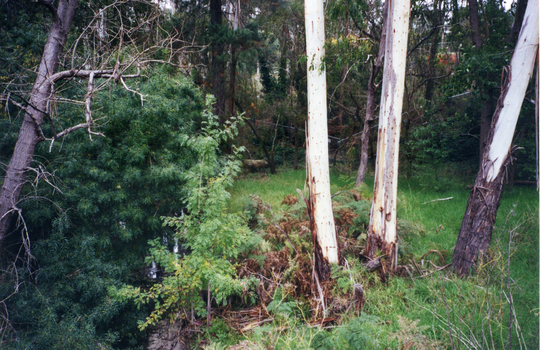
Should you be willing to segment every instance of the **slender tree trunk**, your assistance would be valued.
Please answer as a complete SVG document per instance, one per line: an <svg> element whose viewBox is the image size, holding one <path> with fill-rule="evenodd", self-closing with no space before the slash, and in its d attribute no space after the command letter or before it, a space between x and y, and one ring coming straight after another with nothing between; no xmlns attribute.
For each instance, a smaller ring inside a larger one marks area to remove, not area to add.
<svg viewBox="0 0 540 350"><path fill-rule="evenodd" d="M364 182L367 169L370 131L370 122L375 119L376 103L376 95L379 85L380 84L375 84L376 79L383 66L384 58L386 47L386 33L388 13L388 1L385 1L383 9L383 17L380 41L378 54L376 62L372 67L368 84L367 93L366 114L363 125L363 131L361 137L361 153L360 162L355 185L357 187Z"/></svg>
<svg viewBox="0 0 540 350"><path fill-rule="evenodd" d="M229 88L229 113L231 117L234 116L234 105L235 91L236 69L237 62L236 55L236 45L233 43L231 46L231 65L230 69Z"/></svg>
<svg viewBox="0 0 540 350"><path fill-rule="evenodd" d="M377 148L377 159L375 173L374 196L370 214L366 246L363 254L370 258L375 258L377 250L386 257L386 263L383 263L383 273L394 270L397 246L396 240L397 232L396 204L397 200L397 183L401 116L403 101L407 46L410 4L408 0L401 1L389 0L386 48L380 113L379 120L379 134Z"/></svg>
<svg viewBox="0 0 540 350"><path fill-rule="evenodd" d="M306 157L307 177L309 188L309 207L312 217L310 221L314 241L315 265L321 279L327 279L329 275L328 263L339 263L338 248L332 206L330 188L328 148L327 103L326 90L326 72L323 64L325 36L324 27L324 9L322 0L305 0L306 53L308 58L307 63L308 68L307 79L308 108L307 145Z"/></svg>
<svg viewBox="0 0 540 350"><path fill-rule="evenodd" d="M212 85L212 92L216 99L216 102L214 106L214 114L219 116L222 124L225 120L225 106L226 102L225 89L225 62L223 58L224 48L223 44L214 39L214 41L211 46L212 54L212 67L211 71ZM220 28L223 22L222 1L220 0L210 0L210 13L212 30L216 30Z"/></svg>
<svg viewBox="0 0 540 350"><path fill-rule="evenodd" d="M48 78L55 73L59 64L59 59L64 47L69 31L73 16L80 0L63 0L59 2L58 9L54 9L52 3L48 6L53 14L53 22L51 26L29 102L14 150L4 178L0 192L0 244L7 235L14 212L17 208L17 204L26 179L26 173L32 162L36 145L44 139L41 129L44 117L48 112L48 106L51 96L53 82Z"/></svg>
<svg viewBox="0 0 540 350"><path fill-rule="evenodd" d="M493 118L487 145L485 149L476 181L468 200L466 209L455 248L452 264L455 271L459 276L468 275L471 268L477 261L479 255L483 256L489 246L503 187L507 164L510 162L512 139L521 107L533 70L538 48L538 0L529 0L519 37L501 93Z"/></svg>
<svg viewBox="0 0 540 350"><path fill-rule="evenodd" d="M237 47L236 41L231 44L231 63L230 67L229 88L229 114L231 117L234 116L234 105L235 91L237 60L237 55L236 51ZM236 32L240 26L240 0L235 3L231 2L229 8L230 13L229 16L233 26L233 30Z"/></svg>
<svg viewBox="0 0 540 350"><path fill-rule="evenodd" d="M294 152L293 167L296 171L298 168L298 129L296 125L294 127Z"/></svg>
<svg viewBox="0 0 540 350"><path fill-rule="evenodd" d="M435 63L437 56L437 50L440 40L440 31L439 27L440 19L440 14L441 10L437 7L441 4L436 0L433 3L432 24L434 28L433 36L430 48L428 60L428 78L426 83L425 98L426 101L431 101L433 97L435 86L434 79L435 75Z"/></svg>
<svg viewBox="0 0 540 350"><path fill-rule="evenodd" d="M452 24L458 24L460 21L459 7L458 0L452 0Z"/></svg>
<svg viewBox="0 0 540 350"><path fill-rule="evenodd" d="M478 5L477 0L469 0L469 11L471 30L471 36L474 46L479 49L482 45L482 40L480 35L478 9Z"/></svg>

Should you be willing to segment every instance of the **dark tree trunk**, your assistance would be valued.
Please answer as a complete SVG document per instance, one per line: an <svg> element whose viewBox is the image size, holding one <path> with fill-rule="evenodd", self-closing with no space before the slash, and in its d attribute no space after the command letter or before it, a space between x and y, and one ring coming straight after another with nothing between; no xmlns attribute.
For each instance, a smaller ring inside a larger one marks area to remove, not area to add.
<svg viewBox="0 0 540 350"><path fill-rule="evenodd" d="M441 13L444 13L444 9L442 12L439 8L440 2L436 0L433 3L433 10L431 20L433 27L433 36L430 48L428 60L428 78L426 84L425 97L426 101L431 101L433 97L435 87L434 78L436 75L435 68L435 64L437 56L437 51L440 40L440 32L439 25L441 21Z"/></svg>
<svg viewBox="0 0 540 350"><path fill-rule="evenodd" d="M493 227L495 222L501 196L503 189L506 167L510 158L508 156L503 169L493 181L488 182L482 174L482 170L486 170L489 165L485 153L479 174L469 197L466 210L454 251L452 265L455 272L461 276L468 275L472 267L476 264L478 257L484 255L491 241Z"/></svg>
<svg viewBox="0 0 540 350"><path fill-rule="evenodd" d="M517 5L514 23L509 36L508 41L512 43L516 41L522 25L523 20L527 6L528 0L518 0Z"/></svg>
<svg viewBox="0 0 540 350"><path fill-rule="evenodd" d="M230 103L229 104L229 113L232 118L234 115L234 105L235 91L236 69L237 62L236 53L236 44L233 43L231 46L231 65L230 69L229 88L229 95L230 93L229 99Z"/></svg>
<svg viewBox="0 0 540 350"><path fill-rule="evenodd" d="M478 11L478 5L477 0L469 0L469 11L471 30L471 36L474 46L479 49L482 45L482 40L480 34L480 29Z"/></svg>
<svg viewBox="0 0 540 350"><path fill-rule="evenodd" d="M41 129L44 117L48 111L48 106L53 84L49 77L55 73L59 64L59 59L64 47L75 11L80 0L61 0L57 9L50 3L46 4L53 14L53 21L44 50L37 75L16 144L0 191L0 244L7 235L12 217L17 208L17 204L26 179L26 173L32 162L36 145L44 139Z"/></svg>
<svg viewBox="0 0 540 350"><path fill-rule="evenodd" d="M375 119L376 106L376 95L379 85L375 83L377 76L383 67L385 48L388 11L388 1L384 2L383 15L383 20L378 54L376 63L372 67L368 84L366 111L366 115L364 121L363 131L361 137L361 152L360 163L357 175L355 186L358 186L364 182L367 169L370 128L370 122Z"/></svg>
<svg viewBox="0 0 540 350"><path fill-rule="evenodd" d="M215 37L211 45L212 55L212 66L211 70L212 88L212 92L216 99L216 102L214 106L214 114L220 117L220 122L225 122L225 103L226 99L225 92L225 62L223 57L224 49L224 45ZM217 31L221 29L223 21L222 5L221 0L210 0L210 4L211 30Z"/></svg>
<svg viewBox="0 0 540 350"><path fill-rule="evenodd" d="M294 148L295 146L293 165L293 167L296 171L298 168L298 129L295 124L294 135Z"/></svg>
<svg viewBox="0 0 540 350"><path fill-rule="evenodd" d="M459 7L458 0L452 0L452 24L457 24L460 22Z"/></svg>

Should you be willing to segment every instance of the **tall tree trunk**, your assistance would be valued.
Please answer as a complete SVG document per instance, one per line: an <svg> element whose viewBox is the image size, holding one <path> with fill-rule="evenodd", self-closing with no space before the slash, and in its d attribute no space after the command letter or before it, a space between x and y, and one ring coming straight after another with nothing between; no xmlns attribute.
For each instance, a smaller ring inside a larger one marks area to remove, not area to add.
<svg viewBox="0 0 540 350"><path fill-rule="evenodd" d="M438 7L441 3L437 0L435 0L433 3L432 24L434 29L433 36L430 48L428 60L428 78L426 84L425 97L424 95L426 101L431 101L433 97L435 86L434 79L435 75L435 64L437 56L437 50L440 40L440 33L439 24L441 21L441 17L440 13L445 11L441 11Z"/></svg>
<svg viewBox="0 0 540 350"><path fill-rule="evenodd" d="M479 49L482 45L482 40L480 35L478 9L478 5L477 0L468 0L469 4L469 11L471 30L471 36L474 46Z"/></svg>
<svg viewBox="0 0 540 350"><path fill-rule="evenodd" d="M327 104L326 87L326 72L323 63L325 38L324 25L324 13L323 0L305 0L306 53L308 58L307 63L307 77L308 113L306 148L307 178L309 188L309 208L311 213L310 224L314 241L314 249L316 256L315 265L321 279L326 279L330 276L328 263L339 263L338 247L332 207L330 188L328 148Z"/></svg>
<svg viewBox="0 0 540 350"><path fill-rule="evenodd" d="M235 92L236 70L237 61L236 54L236 44L232 43L234 44L231 44L231 64L230 68L229 87L229 114L231 117L234 116L234 106Z"/></svg>
<svg viewBox="0 0 540 350"><path fill-rule="evenodd" d="M370 131L370 122L375 119L376 103L376 93L380 84L375 84L376 79L383 66L386 44L388 16L388 1L385 1L383 9L383 17L380 41L378 54L376 62L372 67L368 84L367 93L366 114L363 126L363 131L361 137L361 153L360 162L355 185L357 187L365 181L365 175L367 171L368 155Z"/></svg>
<svg viewBox="0 0 540 350"><path fill-rule="evenodd" d="M452 24L458 24L460 21L459 7L458 0L452 0Z"/></svg>
<svg viewBox="0 0 540 350"><path fill-rule="evenodd" d="M379 124L379 135L378 140L373 203L371 207L366 246L363 254L370 258L375 258L376 252L380 251L386 258L386 263L383 263L383 273L394 270L397 246L396 240L397 232L396 204L397 200L397 183L401 116L403 101L407 46L410 4L409 0L389 0L386 46Z"/></svg>
<svg viewBox="0 0 540 350"><path fill-rule="evenodd" d="M518 40L498 102L492 121L488 142L483 155L479 172L468 200L466 209L455 248L452 265L458 275L468 275L472 266L477 262L478 256L482 256L486 251L490 243L493 227L503 188L506 166L510 160L511 147L513 135L522 104L533 70L538 48L538 0L529 0L520 34Z"/></svg>
<svg viewBox="0 0 540 350"><path fill-rule="evenodd" d="M237 60L237 55L236 53L237 45L234 41L231 45L231 63L230 67L229 88L229 114L231 117L234 116L234 107L235 91ZM235 3L231 2L229 4L229 19L232 23L233 29L236 33L240 26L240 2L239 0Z"/></svg>
<svg viewBox="0 0 540 350"><path fill-rule="evenodd" d="M225 103L226 99L225 92L225 62L223 57L224 49L224 45L214 38L214 42L211 44L212 60L211 76L212 80L212 92L216 99L216 102L214 106L214 114L219 116L221 124L225 121ZM210 16L211 30L217 31L222 25L223 21L222 0L210 0Z"/></svg>
<svg viewBox="0 0 540 350"><path fill-rule="evenodd" d="M53 19L36 78L17 141L0 190L0 244L7 235L14 212L17 208L17 204L26 179L26 173L32 162L36 146L40 142L44 140L41 128L44 116L48 113L48 106L51 96L53 82L48 78L55 73L59 64L59 59L64 47L75 11L80 0L61 0L56 10L51 2L46 4L53 14Z"/></svg>

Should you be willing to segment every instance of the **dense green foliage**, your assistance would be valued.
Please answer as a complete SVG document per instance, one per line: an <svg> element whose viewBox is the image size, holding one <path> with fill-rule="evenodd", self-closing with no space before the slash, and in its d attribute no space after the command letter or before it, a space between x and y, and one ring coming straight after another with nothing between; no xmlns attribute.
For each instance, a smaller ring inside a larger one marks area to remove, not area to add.
<svg viewBox="0 0 540 350"><path fill-rule="evenodd" d="M136 311L130 303L113 300L107 294L107 288L127 282L142 283L147 242L151 238L171 237L172 231L162 226L161 216L179 214L184 206L186 174L193 165L195 151L183 143L184 138L194 133L200 123L203 103L200 95L189 80L181 76L171 77L156 72L154 76L140 85L140 90L146 97L142 107L140 98L119 87L98 96L94 105L100 105L99 115L106 118L99 129L107 137L95 137L91 142L82 131L71 136L67 141L54 143L50 153L46 144L42 144L39 160L43 167L57 169L48 181L58 186L54 189L42 179L24 203L25 218L31 240L36 242L32 251L36 258L30 268L31 276L21 270L22 280L4 284L2 294L7 297L15 284L24 281L24 293L16 294L6 302L18 312L10 319L25 331L18 333L21 344L35 348L65 348L64 338L72 341L74 348L84 348L99 341L102 345L121 340L123 346L136 344L145 335L137 330L134 320L143 316L144 312Z"/></svg>
<svg viewBox="0 0 540 350"><path fill-rule="evenodd" d="M186 136L182 142L197 153L197 163L185 174L187 193L185 215L164 217L164 225L175 228L175 240L182 242L190 253L181 257L160 244L159 240L152 241L148 262L153 260L162 266L166 274L161 282L153 285L148 291L137 287L127 287L120 290L110 290L119 299L134 298L139 305L151 302L155 304L155 309L144 323L139 324L141 329L154 325L165 315L175 315L193 306L198 315L205 315L207 311L200 294L201 290L210 288L213 298L220 304L225 305L230 295L242 295L254 303L254 296L250 291L256 283L255 279L237 279L235 266L230 262L255 243L253 235L247 226L244 218L239 213L224 213L230 194L225 190L232 185L233 180L240 170L239 154L243 149L235 149L232 156L219 157L218 150L221 142L226 141L237 134L237 122L229 123L226 129L221 130L216 117L210 111L213 100L209 99L205 116L204 126L200 135L192 138Z"/></svg>

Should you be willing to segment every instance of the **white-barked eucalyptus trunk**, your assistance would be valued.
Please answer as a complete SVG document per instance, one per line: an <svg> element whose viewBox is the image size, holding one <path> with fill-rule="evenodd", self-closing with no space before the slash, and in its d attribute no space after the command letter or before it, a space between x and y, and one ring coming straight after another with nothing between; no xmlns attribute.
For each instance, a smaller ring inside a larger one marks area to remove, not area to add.
<svg viewBox="0 0 540 350"><path fill-rule="evenodd" d="M329 172L328 147L327 108L326 83L326 73L323 61L325 40L324 23L324 9L322 0L305 0L306 49L308 70L307 71L308 120L307 125L307 150L306 155L311 227L315 245L314 249L317 255L317 243L321 249L322 257L329 263L338 263L338 247L331 198Z"/></svg>
<svg viewBox="0 0 540 350"><path fill-rule="evenodd" d="M367 244L363 255L373 259L379 250L386 258L387 263L382 265L391 270L395 267L397 226L396 213L398 166L400 130L404 89L410 5L410 0L389 0L387 24L386 48L381 97L375 177L373 201L370 216Z"/></svg>
<svg viewBox="0 0 540 350"><path fill-rule="evenodd" d="M454 252L452 264L455 271L460 275L467 275L479 256L484 254L489 246L504 183L506 168L511 159L512 140L524 97L533 72L539 43L538 6L538 0L529 0L518 39L510 65L506 70L506 76L492 121L491 127L475 184L470 194Z"/></svg>

